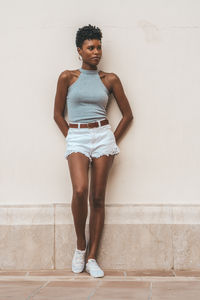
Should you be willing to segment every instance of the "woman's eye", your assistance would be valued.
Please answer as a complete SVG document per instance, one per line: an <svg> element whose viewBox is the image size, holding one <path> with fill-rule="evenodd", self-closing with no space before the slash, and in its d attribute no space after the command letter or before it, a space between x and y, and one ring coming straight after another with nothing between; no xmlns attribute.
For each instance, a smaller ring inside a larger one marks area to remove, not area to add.
<svg viewBox="0 0 200 300"><path fill-rule="evenodd" d="M89 47L90 50L93 50L93 47ZM101 45L100 47L97 48L100 49L101 49Z"/></svg>

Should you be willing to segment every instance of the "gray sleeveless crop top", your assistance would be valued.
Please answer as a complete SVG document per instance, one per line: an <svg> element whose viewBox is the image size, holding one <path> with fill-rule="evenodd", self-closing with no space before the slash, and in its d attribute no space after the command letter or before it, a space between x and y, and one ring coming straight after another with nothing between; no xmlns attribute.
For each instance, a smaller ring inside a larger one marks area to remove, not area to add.
<svg viewBox="0 0 200 300"><path fill-rule="evenodd" d="M79 67L80 74L77 80L73 84L69 86L68 91L66 98L68 117L68 121L72 123L78 123L76 122L85 123L94 122L106 118L106 109L109 97L109 91L100 78L99 70L87 70Z"/></svg>

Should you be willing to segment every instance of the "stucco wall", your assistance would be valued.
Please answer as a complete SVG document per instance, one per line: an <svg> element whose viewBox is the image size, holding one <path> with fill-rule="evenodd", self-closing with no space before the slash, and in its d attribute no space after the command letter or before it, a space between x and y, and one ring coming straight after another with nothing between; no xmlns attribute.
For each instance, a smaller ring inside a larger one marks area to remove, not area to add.
<svg viewBox="0 0 200 300"><path fill-rule="evenodd" d="M66 69L78 69L81 65L75 45L75 34L78 28L90 24L100 27L103 33L103 55L99 68L107 72L115 72L120 78L134 114L134 121L119 144L121 152L115 159L109 177L107 186L105 227L102 238L99 254L99 262L106 268L147 269L199 269L200 199L199 179L200 153L199 129L200 125L200 91L199 87L200 67L199 1L129 0L114 0L95 2L90 0L80 1L30 1L0 1L1 65L0 71L1 93L0 128L1 143L0 150L0 231L2 239L0 269L66 268L70 266L76 240L70 204L72 196L72 189L67 161L64 157L65 149L65 139L53 119L53 109L57 82L59 74ZM121 114L113 96L108 115L113 131L121 118Z"/></svg>
<svg viewBox="0 0 200 300"><path fill-rule="evenodd" d="M1 124L0 128L1 140L0 154L1 164L1 185L0 192L1 204L25 204L70 203L72 191L67 162L64 157L65 139L53 119L53 108L58 76L63 70L81 67L75 45L75 33L78 28L90 23L100 27L103 33L103 55L99 68L107 72L114 72L120 77L134 114L134 122L119 144L122 153L116 158L110 174L107 190L107 203L138 203L142 204L157 203L161 204L182 203L198 204L200 200L199 179L200 150L199 129L200 124L199 83L200 68L199 59L200 46L199 23L199 13L200 5L198 1L128 1L102 1L97 4L92 1L21 1L0 1L1 61ZM122 116L113 97L108 117L114 130Z"/></svg>

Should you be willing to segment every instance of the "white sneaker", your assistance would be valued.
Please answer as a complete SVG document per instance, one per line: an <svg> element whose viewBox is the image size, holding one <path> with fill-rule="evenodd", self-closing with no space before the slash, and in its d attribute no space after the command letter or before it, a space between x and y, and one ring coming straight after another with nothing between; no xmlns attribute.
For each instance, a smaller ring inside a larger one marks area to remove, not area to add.
<svg viewBox="0 0 200 300"><path fill-rule="evenodd" d="M85 250L80 250L76 248L78 247L76 247L72 261L72 271L75 273L79 273L83 271L85 266L85 257L87 246Z"/></svg>
<svg viewBox="0 0 200 300"><path fill-rule="evenodd" d="M91 276L96 277L103 277L104 275L104 271L100 268L95 259L88 259L88 262L86 264L86 270Z"/></svg>

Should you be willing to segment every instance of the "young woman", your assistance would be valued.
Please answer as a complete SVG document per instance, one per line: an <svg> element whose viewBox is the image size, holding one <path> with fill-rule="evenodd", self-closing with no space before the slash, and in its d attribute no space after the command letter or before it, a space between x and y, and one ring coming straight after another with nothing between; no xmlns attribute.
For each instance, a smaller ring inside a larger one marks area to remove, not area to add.
<svg viewBox="0 0 200 300"><path fill-rule="evenodd" d="M115 155L119 154L120 150L117 144L126 129L133 119L133 115L127 98L125 94L119 77L114 73L109 73L101 71L97 68L102 55L102 46L101 42L102 34L100 28L90 25L78 29L76 36L76 44L77 50L82 59L82 66L76 70L66 70L61 73L58 78L54 109L54 119L62 133L66 138L66 149L65 156L68 162L70 174L73 190L73 194L71 206L77 239L77 244L72 261L72 271L76 273L82 272L86 266L87 273L94 277L103 277L104 273L96 261L97 251L104 223L105 209L104 205L105 199L106 186L109 172ZM106 116L106 109L109 96L112 93L115 98L122 114L122 118L119 123L114 133L113 132ZM90 235L90 239L86 246L85 231L85 227L88 209L88 195L89 193L90 213L89 227ZM88 176L89 166L91 169L90 189L88 193ZM68 124L64 118L65 105L67 105L68 117Z"/></svg>

